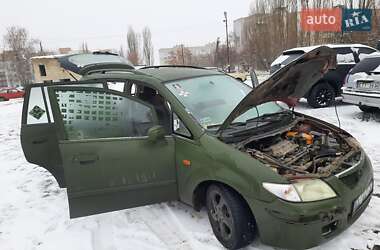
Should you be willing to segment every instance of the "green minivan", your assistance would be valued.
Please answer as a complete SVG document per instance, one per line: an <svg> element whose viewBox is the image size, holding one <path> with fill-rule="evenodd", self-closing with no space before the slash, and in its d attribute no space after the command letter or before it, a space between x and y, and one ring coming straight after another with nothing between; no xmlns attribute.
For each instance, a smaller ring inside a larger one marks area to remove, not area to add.
<svg viewBox="0 0 380 250"><path fill-rule="evenodd" d="M27 86L22 116L21 139L22 147L27 160L48 170L55 178L59 186L67 190L71 218L85 216L167 201L178 200L198 210L206 206L213 232L222 245L232 250L246 246L258 235L263 243L283 248L303 249L315 246L342 232L361 215L369 203L373 187L373 171L370 161L358 142L349 134L338 127L294 111L293 107L313 83L335 65L335 53L327 47L319 47L309 52L278 71L267 80L254 89L223 73L202 68L182 66L155 66L134 70L120 64L94 64L81 68L82 77L79 81L38 84Z"/></svg>

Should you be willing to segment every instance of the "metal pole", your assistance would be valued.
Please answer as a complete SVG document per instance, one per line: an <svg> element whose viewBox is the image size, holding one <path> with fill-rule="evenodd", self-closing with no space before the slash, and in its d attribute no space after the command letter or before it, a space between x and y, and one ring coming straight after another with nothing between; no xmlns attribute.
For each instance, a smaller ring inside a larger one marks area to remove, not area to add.
<svg viewBox="0 0 380 250"><path fill-rule="evenodd" d="M225 23L226 37L227 53L227 65L228 69L227 67L228 72L230 72L230 62L229 47L228 32L228 24L227 13L226 11L224 12L225 20L223 20Z"/></svg>

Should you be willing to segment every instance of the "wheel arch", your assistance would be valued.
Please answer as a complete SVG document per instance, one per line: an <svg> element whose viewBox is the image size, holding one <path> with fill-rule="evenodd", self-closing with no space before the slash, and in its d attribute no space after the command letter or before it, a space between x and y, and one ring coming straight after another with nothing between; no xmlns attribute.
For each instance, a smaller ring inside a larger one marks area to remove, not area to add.
<svg viewBox="0 0 380 250"><path fill-rule="evenodd" d="M209 186L213 184L220 185L226 187L230 190L231 190L237 194L249 209L252 215L254 215L252 209L244 195L238 191L237 190L237 189L230 185L222 181L216 180L206 180L201 182L195 187L195 188L193 192L192 199L192 204L193 208L197 211L200 211L203 206L205 206L206 202L207 190Z"/></svg>
<svg viewBox="0 0 380 250"><path fill-rule="evenodd" d="M308 98L313 88L319 84L326 83L328 84L334 89L336 96L340 95L340 89L337 84L336 84L330 79L322 78L313 84L305 95L305 96L303 97Z"/></svg>

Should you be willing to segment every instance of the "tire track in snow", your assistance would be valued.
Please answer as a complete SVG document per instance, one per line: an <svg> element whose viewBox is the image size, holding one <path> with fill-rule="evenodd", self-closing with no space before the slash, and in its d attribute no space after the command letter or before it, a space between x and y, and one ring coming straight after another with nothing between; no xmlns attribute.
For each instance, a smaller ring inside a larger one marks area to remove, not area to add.
<svg viewBox="0 0 380 250"><path fill-rule="evenodd" d="M192 238L186 231L169 206L165 203L160 203L162 204L147 206L138 209L139 214L138 215L140 218L149 228L169 249L174 250L179 250L177 249L186 250L198 249L200 248Z"/></svg>

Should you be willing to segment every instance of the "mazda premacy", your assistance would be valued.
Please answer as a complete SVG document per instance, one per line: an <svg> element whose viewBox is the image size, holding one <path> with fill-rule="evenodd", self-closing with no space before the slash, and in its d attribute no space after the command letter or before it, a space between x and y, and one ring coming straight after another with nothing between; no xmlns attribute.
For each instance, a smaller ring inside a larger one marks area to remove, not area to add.
<svg viewBox="0 0 380 250"><path fill-rule="evenodd" d="M96 64L83 67L80 72L83 77L79 81L57 83L33 84L27 87L22 116L21 141L26 160L47 169L55 178L59 186L67 189L70 217L74 218L162 202L178 200L199 210L205 206L215 236L225 248L235 249L248 245L257 234L263 243L283 248L303 249L315 246L345 230L361 215L369 203L373 187L373 173L370 161L357 140L340 128L315 118L294 111L294 105L322 75L335 66L335 53L327 47L319 47L307 53L279 70L267 80L254 89L223 73L195 67L177 66L155 66L134 70L122 64Z"/></svg>

